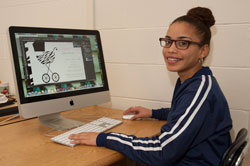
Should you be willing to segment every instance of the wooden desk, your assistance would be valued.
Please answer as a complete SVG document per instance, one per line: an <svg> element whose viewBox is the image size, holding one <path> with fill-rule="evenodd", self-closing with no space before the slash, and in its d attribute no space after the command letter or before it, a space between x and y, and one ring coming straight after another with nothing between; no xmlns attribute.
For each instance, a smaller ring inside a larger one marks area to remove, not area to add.
<svg viewBox="0 0 250 166"><path fill-rule="evenodd" d="M55 143L51 141L49 136L45 135L57 135L63 132L54 131L50 131L50 129L40 124L37 118L20 122L0 127L0 165L5 166L77 166L99 166L110 165L124 159L123 155L115 151L102 147L96 147L79 145L74 147L70 147ZM146 120L135 121L123 120L124 123L108 131L119 132L127 134L132 134L140 137L151 136L158 134L162 125L166 122L162 121ZM88 122L103 116L121 119L122 115L122 111L101 107L94 106L81 109L64 112L63 116L85 122Z"/></svg>

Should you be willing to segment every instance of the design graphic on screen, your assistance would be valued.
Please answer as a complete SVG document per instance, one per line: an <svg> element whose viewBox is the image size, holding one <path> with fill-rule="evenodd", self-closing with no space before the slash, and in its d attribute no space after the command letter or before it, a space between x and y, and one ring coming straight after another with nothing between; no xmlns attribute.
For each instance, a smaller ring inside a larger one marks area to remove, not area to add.
<svg viewBox="0 0 250 166"><path fill-rule="evenodd" d="M34 81L29 83L33 86L40 85L50 83L56 83L74 81L81 80L85 80L86 78L82 53L81 47L74 47L73 42L42 42L26 42L25 45L26 54L26 58L30 60L29 66L31 70L30 78Z"/></svg>
<svg viewBox="0 0 250 166"><path fill-rule="evenodd" d="M58 82L60 77L59 74L50 70L50 64L53 63L53 62L55 58L55 52L57 49L55 46L54 49L51 51L45 51L42 55L38 55L36 56L39 62L46 66L48 69L46 74L45 72L42 76L42 81L45 83L49 83L50 79L50 77L48 73L50 72L52 75L52 79L54 82Z"/></svg>

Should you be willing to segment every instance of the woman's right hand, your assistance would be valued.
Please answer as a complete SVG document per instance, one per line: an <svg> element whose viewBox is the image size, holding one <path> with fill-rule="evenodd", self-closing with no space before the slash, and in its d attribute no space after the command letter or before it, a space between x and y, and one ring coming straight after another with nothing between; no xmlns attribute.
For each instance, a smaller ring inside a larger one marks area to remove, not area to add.
<svg viewBox="0 0 250 166"><path fill-rule="evenodd" d="M124 115L131 114L136 114L129 120L134 120L138 118L151 118L152 116L152 110L139 106L135 106L137 107L131 107L123 112Z"/></svg>

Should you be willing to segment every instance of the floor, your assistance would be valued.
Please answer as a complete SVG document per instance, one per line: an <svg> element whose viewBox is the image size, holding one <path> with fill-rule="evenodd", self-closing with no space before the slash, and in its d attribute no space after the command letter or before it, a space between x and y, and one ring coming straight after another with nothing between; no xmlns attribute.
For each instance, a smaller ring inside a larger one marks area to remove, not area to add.
<svg viewBox="0 0 250 166"><path fill-rule="evenodd" d="M250 153L249 153L247 154L246 154L244 159L243 162L243 166L250 166Z"/></svg>

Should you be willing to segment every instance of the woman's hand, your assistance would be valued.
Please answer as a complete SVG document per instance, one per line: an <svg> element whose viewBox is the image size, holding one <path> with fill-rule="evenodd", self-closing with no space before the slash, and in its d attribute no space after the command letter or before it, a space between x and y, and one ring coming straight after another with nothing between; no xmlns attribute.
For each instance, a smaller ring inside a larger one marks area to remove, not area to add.
<svg viewBox="0 0 250 166"><path fill-rule="evenodd" d="M96 140L99 133L95 132L82 132L84 133L75 134L71 134L69 137L69 139L73 140L69 143L75 144L79 144L86 145L96 146Z"/></svg>
<svg viewBox="0 0 250 166"><path fill-rule="evenodd" d="M122 113L125 115L130 114L136 114L129 120L134 120L138 118L148 118L152 117L152 110L139 106L135 106L137 107L131 107Z"/></svg>

